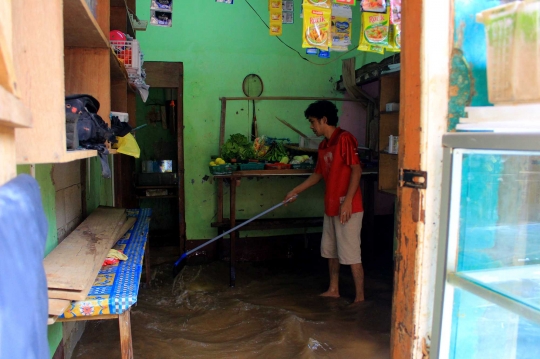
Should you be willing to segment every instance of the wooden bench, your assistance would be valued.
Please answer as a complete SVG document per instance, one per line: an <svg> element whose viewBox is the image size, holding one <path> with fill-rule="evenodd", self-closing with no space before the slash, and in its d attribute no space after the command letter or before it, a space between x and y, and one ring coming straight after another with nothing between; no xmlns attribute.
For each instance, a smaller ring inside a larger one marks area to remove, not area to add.
<svg viewBox="0 0 540 359"><path fill-rule="evenodd" d="M64 312L55 319L60 322L91 320L117 319L119 323L122 359L133 359L133 352L131 332L130 311L131 307L136 304L143 262L148 247L147 241L151 209L136 209L134 210L127 210L128 216L136 216L137 220L132 229L122 238L117 242L114 248L122 251L128 256L127 260L114 265L106 266L101 268L86 299L79 301L72 301ZM148 276L149 263L147 255L146 260Z"/></svg>

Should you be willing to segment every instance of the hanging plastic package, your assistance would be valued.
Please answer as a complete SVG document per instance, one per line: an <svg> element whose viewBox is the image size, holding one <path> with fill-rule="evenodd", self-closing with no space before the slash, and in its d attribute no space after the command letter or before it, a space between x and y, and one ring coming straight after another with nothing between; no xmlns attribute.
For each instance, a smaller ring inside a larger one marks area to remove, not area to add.
<svg viewBox="0 0 540 359"><path fill-rule="evenodd" d="M387 1L385 0L362 0L361 5L362 11L367 12L375 12L382 13L386 12L386 6Z"/></svg>
<svg viewBox="0 0 540 359"><path fill-rule="evenodd" d="M365 51L374 52L382 54L384 53L384 48L389 45L389 34L390 30L389 21L389 15L388 11L385 13L378 13L362 12L361 17L361 28L360 41L358 50Z"/></svg>
<svg viewBox="0 0 540 359"><path fill-rule="evenodd" d="M303 5L310 5L318 7L326 8L330 9L332 6L332 0L304 0L303 3Z"/></svg>
<svg viewBox="0 0 540 359"><path fill-rule="evenodd" d="M303 6L304 12L303 27L303 31L302 35L303 39L302 48L312 48L314 47L327 52L331 44L330 34L331 26L331 9L310 5L305 2Z"/></svg>
<svg viewBox="0 0 540 359"><path fill-rule="evenodd" d="M401 23L401 0L390 0L390 23L396 25Z"/></svg>
<svg viewBox="0 0 540 359"><path fill-rule="evenodd" d="M138 158L140 157L140 149L136 140L132 134L130 133L129 133L123 137L117 137L118 141L118 150L116 150L120 153Z"/></svg>
<svg viewBox="0 0 540 359"><path fill-rule="evenodd" d="M386 46L386 50L392 52L400 52L401 50L401 27L400 23L395 25L390 25L389 42L389 44L387 48Z"/></svg>
<svg viewBox="0 0 540 359"><path fill-rule="evenodd" d="M348 47L351 43L352 17L352 10L350 6L346 5L333 4L332 8L331 19L331 25L332 43L331 45L332 51L339 51L343 52L348 51Z"/></svg>
<svg viewBox="0 0 540 359"><path fill-rule="evenodd" d="M270 12L269 33L272 36L282 36L282 0L271 0L270 4L269 2L270 7L269 14Z"/></svg>

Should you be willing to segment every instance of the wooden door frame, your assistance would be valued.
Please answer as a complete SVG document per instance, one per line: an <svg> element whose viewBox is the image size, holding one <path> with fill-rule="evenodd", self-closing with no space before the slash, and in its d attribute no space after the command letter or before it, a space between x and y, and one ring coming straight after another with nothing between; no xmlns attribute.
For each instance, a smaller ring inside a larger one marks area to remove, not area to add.
<svg viewBox="0 0 540 359"><path fill-rule="evenodd" d="M435 272L439 224L440 198L442 178L442 135L447 131L447 123L450 63L450 53L453 33L452 0L440 0L436 1L419 0L403 2L402 9L401 95L399 140L399 168L427 171L427 189L398 188L397 207L397 235L398 245L396 250L392 312L391 359L413 359L428 358L432 323L435 280Z"/></svg>
<svg viewBox="0 0 540 359"><path fill-rule="evenodd" d="M185 199L185 185L184 144L184 121L183 86L184 70L183 63L179 62L145 61L144 65L147 77L145 82L151 87L177 89L177 98L176 102L177 110L177 144L178 184L177 188L178 192L178 203L179 219L178 217L180 251L185 253L186 245Z"/></svg>

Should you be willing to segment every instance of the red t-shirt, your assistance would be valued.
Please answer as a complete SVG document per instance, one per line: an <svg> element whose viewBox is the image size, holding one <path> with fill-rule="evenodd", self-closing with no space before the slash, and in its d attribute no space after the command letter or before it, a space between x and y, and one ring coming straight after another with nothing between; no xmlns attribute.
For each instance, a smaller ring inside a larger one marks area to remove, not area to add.
<svg viewBox="0 0 540 359"><path fill-rule="evenodd" d="M327 216L339 216L340 206L348 191L352 170L350 165L359 165L360 163L357 152L358 142L352 134L338 127L333 133L330 139L323 140L319 146L318 151L318 161L315 169L315 173L321 174L326 182L325 201L325 212ZM363 212L362 198L360 188L359 187L353 197L352 204L352 213Z"/></svg>

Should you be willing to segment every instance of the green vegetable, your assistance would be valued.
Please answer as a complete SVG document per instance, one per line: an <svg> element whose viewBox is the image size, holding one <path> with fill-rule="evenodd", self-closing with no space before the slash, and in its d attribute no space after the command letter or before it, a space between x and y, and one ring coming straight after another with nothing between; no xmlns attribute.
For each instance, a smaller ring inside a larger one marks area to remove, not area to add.
<svg viewBox="0 0 540 359"><path fill-rule="evenodd" d="M271 162L277 162L282 161L283 157L287 156L287 151L283 144L280 142L274 142L270 147L265 157L265 159Z"/></svg>
<svg viewBox="0 0 540 359"><path fill-rule="evenodd" d="M233 134L224 144L221 149L221 156L224 160L228 162L234 158L240 160L246 160L255 158L255 152L252 144L247 137L241 134Z"/></svg>

